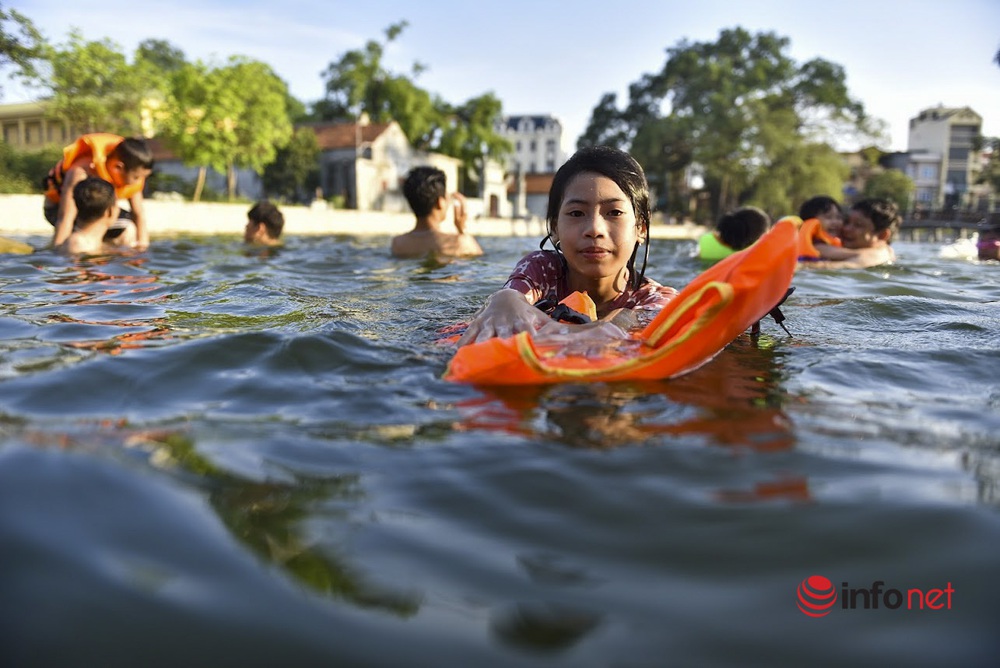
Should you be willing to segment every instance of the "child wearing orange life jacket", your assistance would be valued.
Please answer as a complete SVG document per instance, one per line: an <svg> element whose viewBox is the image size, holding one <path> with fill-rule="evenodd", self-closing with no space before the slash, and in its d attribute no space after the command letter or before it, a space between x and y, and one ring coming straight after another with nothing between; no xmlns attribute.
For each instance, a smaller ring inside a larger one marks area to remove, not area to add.
<svg viewBox="0 0 1000 668"><path fill-rule="evenodd" d="M45 180L44 214L47 221L54 226L53 246L61 246L72 234L77 215L77 208L73 198L73 187L87 177L96 176L112 184L117 198L129 201L130 210L122 210L119 217L107 232L106 240L117 238L128 226L135 226L135 245L140 248L148 246L149 239L144 210L142 191L147 177L152 173L153 163L152 153L144 138L125 138L109 133L84 134L64 149L64 157L50 171Z"/></svg>

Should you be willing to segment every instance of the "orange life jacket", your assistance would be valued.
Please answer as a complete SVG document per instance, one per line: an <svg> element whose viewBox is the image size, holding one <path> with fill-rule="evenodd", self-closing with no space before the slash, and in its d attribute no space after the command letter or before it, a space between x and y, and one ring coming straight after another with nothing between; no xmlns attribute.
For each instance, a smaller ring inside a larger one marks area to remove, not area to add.
<svg viewBox="0 0 1000 668"><path fill-rule="evenodd" d="M820 221L816 218L811 218L801 222L797 217L789 216L794 221L799 221L798 242L798 253L800 259L818 259L821 255L814 245L817 241L830 245L840 247L842 242L839 238L834 237L825 231Z"/></svg>
<svg viewBox="0 0 1000 668"><path fill-rule="evenodd" d="M108 156L125 138L109 133L93 133L80 136L74 143L64 148L63 159L51 169L44 182L46 200L55 204L59 203L66 172L75 166L83 167L90 175L97 176L111 183L115 188L116 196L120 199L129 199L144 188L144 180L132 185L122 184L120 177L116 178L108 171L107 160Z"/></svg>

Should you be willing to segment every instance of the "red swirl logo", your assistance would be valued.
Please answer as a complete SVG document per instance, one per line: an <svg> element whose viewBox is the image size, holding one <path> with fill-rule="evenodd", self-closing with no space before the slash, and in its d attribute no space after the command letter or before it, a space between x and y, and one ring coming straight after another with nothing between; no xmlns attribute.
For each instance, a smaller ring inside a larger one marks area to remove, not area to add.
<svg viewBox="0 0 1000 668"><path fill-rule="evenodd" d="M837 593L832 583L828 578L818 575L812 575L801 582L797 588L798 608L806 615L812 617L822 617L828 614L837 601Z"/></svg>

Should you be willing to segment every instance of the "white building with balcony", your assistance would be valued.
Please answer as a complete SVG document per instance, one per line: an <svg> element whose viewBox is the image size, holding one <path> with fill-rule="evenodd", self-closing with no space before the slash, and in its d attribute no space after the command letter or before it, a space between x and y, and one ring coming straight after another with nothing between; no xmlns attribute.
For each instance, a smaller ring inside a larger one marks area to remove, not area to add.
<svg viewBox="0 0 1000 668"><path fill-rule="evenodd" d="M974 148L977 138L981 135L982 117L969 107L950 108L940 105L922 111L915 117L910 119L907 151L909 155L908 174L916 186L915 198L917 203L936 209L971 207L978 198L978 189L975 185L975 179L979 169L979 152Z"/></svg>
<svg viewBox="0 0 1000 668"><path fill-rule="evenodd" d="M508 158L506 167L508 172L526 174L553 174L566 159L561 147L563 129L560 121L551 115L518 115L504 117L496 128L497 132L511 143L514 150Z"/></svg>

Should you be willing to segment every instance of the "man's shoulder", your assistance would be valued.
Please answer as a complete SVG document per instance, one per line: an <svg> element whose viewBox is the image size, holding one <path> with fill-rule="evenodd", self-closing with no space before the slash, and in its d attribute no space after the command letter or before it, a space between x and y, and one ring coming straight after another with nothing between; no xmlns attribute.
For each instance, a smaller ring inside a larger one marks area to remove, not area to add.
<svg viewBox="0 0 1000 668"><path fill-rule="evenodd" d="M867 267L889 263L895 261L895 254L891 246L886 245L881 247L874 247L862 250L860 257L863 265Z"/></svg>
<svg viewBox="0 0 1000 668"><path fill-rule="evenodd" d="M413 230L393 237L390 244L391 252L395 257L422 257L431 252L438 250L438 233L431 230Z"/></svg>
<svg viewBox="0 0 1000 668"><path fill-rule="evenodd" d="M391 244L391 253L397 257L423 257L431 253L446 256L472 256L482 254L482 249L473 237L469 235L462 235L434 230L410 230L412 231L393 237Z"/></svg>

